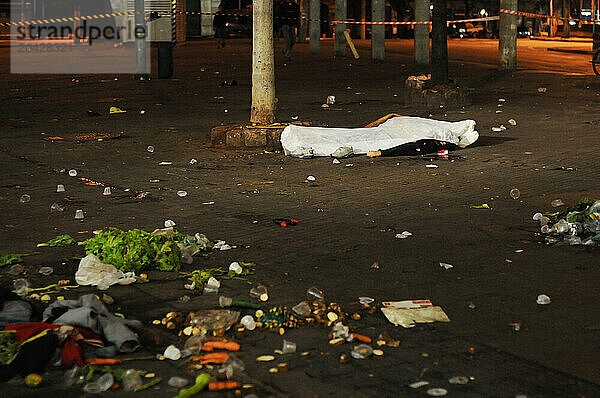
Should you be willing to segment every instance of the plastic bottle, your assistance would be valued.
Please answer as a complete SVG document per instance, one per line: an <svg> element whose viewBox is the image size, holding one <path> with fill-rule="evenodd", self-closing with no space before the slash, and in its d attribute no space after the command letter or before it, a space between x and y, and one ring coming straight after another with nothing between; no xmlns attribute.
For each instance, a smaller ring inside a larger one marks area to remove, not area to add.
<svg viewBox="0 0 600 398"><path fill-rule="evenodd" d="M106 391L110 389L114 383L114 378L112 374L110 373L106 373L100 377L96 382L99 386L101 390L102 391Z"/></svg>
<svg viewBox="0 0 600 398"><path fill-rule="evenodd" d="M256 323L254 319L251 315L245 315L240 321L240 322L244 327L247 330L251 331L255 329L256 327Z"/></svg>
<svg viewBox="0 0 600 398"><path fill-rule="evenodd" d="M20 295L24 295L28 293L29 289L29 281L23 278L19 278L19 279L14 280L13 285L14 291L15 289L16 294Z"/></svg>
<svg viewBox="0 0 600 398"><path fill-rule="evenodd" d="M139 373L136 369L129 369L123 374L122 381L123 387L125 391L132 391L136 388L141 386L143 383L141 377Z"/></svg>
<svg viewBox="0 0 600 398"><path fill-rule="evenodd" d="M168 381L168 385L172 387L179 388L181 388L187 385L189 381L187 379L176 376L172 376Z"/></svg>

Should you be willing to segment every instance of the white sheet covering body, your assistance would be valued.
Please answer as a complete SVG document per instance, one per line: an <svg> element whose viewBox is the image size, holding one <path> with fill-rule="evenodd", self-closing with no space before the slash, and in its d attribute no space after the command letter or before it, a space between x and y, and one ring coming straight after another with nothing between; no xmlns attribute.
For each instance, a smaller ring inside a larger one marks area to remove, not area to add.
<svg viewBox="0 0 600 398"><path fill-rule="evenodd" d="M290 125L285 128L281 135L281 142L286 155L300 156L311 150L314 156L329 156L340 147L352 146L354 154L365 154L369 151L387 149L411 142L423 139L432 139L456 144L463 148L476 141L479 136L475 128L475 120L464 120L456 122L451 122L415 117L393 117L376 127L368 128L343 128L311 127Z"/></svg>

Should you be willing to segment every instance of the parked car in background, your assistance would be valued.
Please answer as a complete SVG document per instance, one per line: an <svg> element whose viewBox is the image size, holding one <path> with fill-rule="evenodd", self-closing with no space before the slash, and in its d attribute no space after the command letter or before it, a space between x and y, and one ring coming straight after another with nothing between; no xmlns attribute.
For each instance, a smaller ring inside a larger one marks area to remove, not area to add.
<svg viewBox="0 0 600 398"><path fill-rule="evenodd" d="M235 10L226 10L227 15L228 14L226 26L226 30L228 37L252 37L252 16L251 11L245 10L233 9Z"/></svg>

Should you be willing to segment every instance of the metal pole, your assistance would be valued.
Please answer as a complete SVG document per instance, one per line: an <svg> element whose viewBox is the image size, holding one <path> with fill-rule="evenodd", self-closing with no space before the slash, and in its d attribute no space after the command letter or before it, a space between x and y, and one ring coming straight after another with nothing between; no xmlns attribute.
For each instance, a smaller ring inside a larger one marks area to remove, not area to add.
<svg viewBox="0 0 600 398"><path fill-rule="evenodd" d="M254 123L265 124L273 123L275 118L274 113L275 96L274 77L273 23L273 0L254 0L253 15L253 40L252 63L252 100L250 121Z"/></svg>
<svg viewBox="0 0 600 398"><path fill-rule="evenodd" d="M336 23L335 26L335 57L345 57L346 51L346 43L343 31L344 32L346 28L346 23ZM335 20L340 21L345 21L347 17L347 0L336 0Z"/></svg>
<svg viewBox="0 0 600 398"><path fill-rule="evenodd" d="M383 63L385 59L385 25L372 25L372 35L371 39L372 53L372 59L374 63ZM372 22L384 22L385 16L385 0L372 0Z"/></svg>
<svg viewBox="0 0 600 398"><path fill-rule="evenodd" d="M320 22L321 17L320 12L320 0L310 0L310 10L309 8L310 16L310 52L316 54L320 52L320 45L321 27Z"/></svg>
<svg viewBox="0 0 600 398"><path fill-rule="evenodd" d="M429 24L419 24L414 26L414 43L415 65L418 67L425 67L429 66L430 60L430 40L429 36L430 26ZM415 0L415 22L428 22L430 18L429 0Z"/></svg>
<svg viewBox="0 0 600 398"><path fill-rule="evenodd" d="M498 51L499 61L499 66L500 70L508 71L512 71L516 70L517 64L517 30L516 28L517 16L506 13L500 13L499 40L499 47ZM500 8L511 10L517 10L517 0L500 0Z"/></svg>
<svg viewBox="0 0 600 398"><path fill-rule="evenodd" d="M136 47L136 79L144 79L148 71L146 69L146 40L147 30L144 11L144 0L135 0L134 3L135 18L134 16L135 28L134 30Z"/></svg>

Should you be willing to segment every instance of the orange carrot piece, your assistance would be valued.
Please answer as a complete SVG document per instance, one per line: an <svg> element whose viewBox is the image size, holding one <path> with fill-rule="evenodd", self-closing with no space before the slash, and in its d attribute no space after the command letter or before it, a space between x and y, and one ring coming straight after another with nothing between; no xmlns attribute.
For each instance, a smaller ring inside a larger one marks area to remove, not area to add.
<svg viewBox="0 0 600 398"><path fill-rule="evenodd" d="M205 343L204 343L202 347L202 351L212 351L215 349L221 349L231 351L239 351L241 345L237 343L232 341L225 342L219 341L209 341Z"/></svg>
<svg viewBox="0 0 600 398"><path fill-rule="evenodd" d="M209 390L212 391L220 391L236 389L241 387L241 383L239 382L232 381L228 381L226 382L213 382L209 383Z"/></svg>
<svg viewBox="0 0 600 398"><path fill-rule="evenodd" d="M371 343L372 341L372 339L370 337L354 333L354 335L353 333L354 339L358 340L364 343Z"/></svg>

